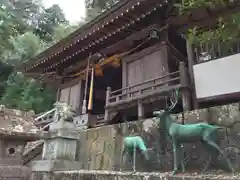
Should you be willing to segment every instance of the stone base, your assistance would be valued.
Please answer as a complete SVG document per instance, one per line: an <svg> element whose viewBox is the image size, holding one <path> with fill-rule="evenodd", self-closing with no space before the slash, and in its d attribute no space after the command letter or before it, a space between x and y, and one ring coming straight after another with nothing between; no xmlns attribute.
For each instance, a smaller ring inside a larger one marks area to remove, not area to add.
<svg viewBox="0 0 240 180"><path fill-rule="evenodd" d="M75 170L80 168L81 166L81 164L77 162L75 162L64 160L39 160L41 161L36 161L32 162L32 171L35 172L49 172L56 171Z"/></svg>
<svg viewBox="0 0 240 180"><path fill-rule="evenodd" d="M135 172L137 173L129 172L124 172L104 171L93 171L81 170L79 171L66 171L56 172L54 173L54 177L59 180L66 180L64 179L75 180L79 179L86 180L92 179L103 180L117 180L115 179L122 180L152 180L201 180L205 179L218 180L240 180L240 175L220 174L215 175L213 174L199 174L195 173L191 174L178 175L174 176L170 175L172 173L145 173Z"/></svg>

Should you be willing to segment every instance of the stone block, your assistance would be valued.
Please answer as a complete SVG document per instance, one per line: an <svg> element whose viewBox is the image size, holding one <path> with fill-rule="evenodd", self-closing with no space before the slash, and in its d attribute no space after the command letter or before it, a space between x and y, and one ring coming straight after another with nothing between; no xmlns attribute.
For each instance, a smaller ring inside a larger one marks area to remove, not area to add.
<svg viewBox="0 0 240 180"><path fill-rule="evenodd" d="M58 172L54 173L54 176L57 177L57 180L75 180L79 179L84 180L205 180L209 179L214 180L240 180L240 176L239 175L219 174L213 174L215 173L209 174L198 174L194 173L190 174L181 174L173 176L172 176L170 172L164 173L140 173L126 172L106 171L85 171L82 170L78 171L70 171Z"/></svg>
<svg viewBox="0 0 240 180"><path fill-rule="evenodd" d="M62 129L55 129L48 132L44 137L44 143L42 157L43 160L49 159L50 160L57 159L61 160L65 160L76 161L77 145L79 138L79 134L75 129L71 128L60 128ZM73 127L70 125L72 123L67 123L69 127Z"/></svg>
<svg viewBox="0 0 240 180"><path fill-rule="evenodd" d="M36 161L32 162L32 171L35 172L47 172L58 171L62 171L67 170L65 171L72 170L78 170L80 166L81 165L77 162L64 160L39 160L41 161Z"/></svg>

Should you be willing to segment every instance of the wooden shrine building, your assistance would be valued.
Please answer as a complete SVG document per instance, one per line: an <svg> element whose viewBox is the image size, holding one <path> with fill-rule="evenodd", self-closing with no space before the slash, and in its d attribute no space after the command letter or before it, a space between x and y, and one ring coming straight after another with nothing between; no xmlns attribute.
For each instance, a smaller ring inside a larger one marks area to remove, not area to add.
<svg viewBox="0 0 240 180"><path fill-rule="evenodd" d="M176 18L171 19L172 15L176 14L173 4L162 0L121 0L119 3L90 22L86 24L56 44L40 54L33 60L26 63L22 66L22 70L27 76L39 79L58 88L57 101L64 101L71 105L76 111L79 126L88 123L88 126L95 126L101 124L106 124L139 119L151 116L155 109L165 108L167 99L177 87L180 89L181 99L179 106L179 111L193 109L194 99L193 86L192 64L189 60L191 55L190 47L184 38L177 33L177 30L181 29L183 24L186 23L186 17L180 17L180 23Z"/></svg>

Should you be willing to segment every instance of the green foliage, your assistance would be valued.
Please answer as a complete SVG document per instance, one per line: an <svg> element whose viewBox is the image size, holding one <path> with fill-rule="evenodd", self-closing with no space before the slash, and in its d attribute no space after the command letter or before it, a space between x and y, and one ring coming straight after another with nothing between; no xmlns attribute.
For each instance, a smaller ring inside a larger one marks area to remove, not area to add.
<svg viewBox="0 0 240 180"><path fill-rule="evenodd" d="M2 55L2 61L4 62L15 66L20 64L23 62L32 58L42 51L46 45L46 43L40 39L41 38L32 33L34 32L25 32L27 33L13 37L12 35L9 39L9 43L11 44L12 48L8 50L5 51Z"/></svg>
<svg viewBox="0 0 240 180"><path fill-rule="evenodd" d="M239 38L240 33L239 28L240 30L240 13L235 13L226 18L220 17L218 19L217 26L213 29L203 29L196 27L193 28L189 30L187 35L189 39L192 43L197 44L205 43L211 41L219 41L224 43L228 43L234 41ZM176 7L178 7L180 14L187 13L190 11L194 11L194 8L206 7L211 8L216 8L220 6L225 6L232 2L234 2L234 0L181 0L183 1L179 4L175 4Z"/></svg>

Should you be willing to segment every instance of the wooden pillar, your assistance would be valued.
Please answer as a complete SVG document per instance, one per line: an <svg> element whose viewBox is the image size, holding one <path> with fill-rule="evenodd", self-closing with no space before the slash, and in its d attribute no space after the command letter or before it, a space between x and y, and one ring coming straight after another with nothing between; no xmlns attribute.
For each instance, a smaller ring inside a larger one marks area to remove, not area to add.
<svg viewBox="0 0 240 180"><path fill-rule="evenodd" d="M122 63L122 88L125 88L127 85L127 64L125 60L123 60Z"/></svg>
<svg viewBox="0 0 240 180"><path fill-rule="evenodd" d="M138 100L138 120L140 120L144 118L144 108L143 104L141 100Z"/></svg>
<svg viewBox="0 0 240 180"><path fill-rule="evenodd" d="M76 97L78 102L77 115L80 115L82 112L82 107L83 97L83 93L82 89L83 90L82 86L82 82L81 78L78 82L78 89L79 87L78 92L77 97Z"/></svg>
<svg viewBox="0 0 240 180"><path fill-rule="evenodd" d="M57 88L56 101L59 101L61 93L61 89L59 87Z"/></svg>
<svg viewBox="0 0 240 180"><path fill-rule="evenodd" d="M61 76L61 77L57 84L58 84L57 94L56 97L56 101L59 101L61 96L61 86L63 83L65 74L63 70L62 69L58 69L57 72L58 75Z"/></svg>
<svg viewBox="0 0 240 180"><path fill-rule="evenodd" d="M190 40L186 40L187 51L188 59L188 70L190 81L190 85L191 95L192 99L193 109L197 109L198 107L198 105L196 95L195 85L194 81L194 77L193 66L195 61L193 45L188 41Z"/></svg>
<svg viewBox="0 0 240 180"><path fill-rule="evenodd" d="M184 62L180 62L180 68L179 66L180 74L180 83L182 87L183 85L183 88L181 92L182 101L183 109L184 111L188 111L191 110L191 103L189 87L189 79L187 74L187 70L186 66Z"/></svg>
<svg viewBox="0 0 240 180"><path fill-rule="evenodd" d="M109 111L107 107L107 106L109 102L110 95L111 91L111 87L107 87L106 96L106 103L105 112L104 121L109 121Z"/></svg>

